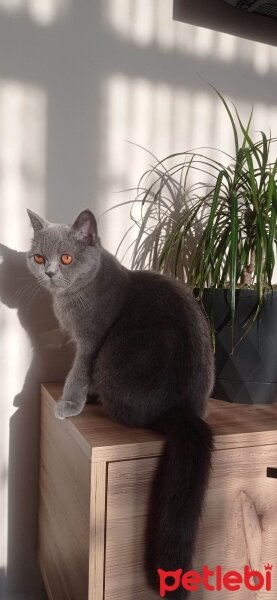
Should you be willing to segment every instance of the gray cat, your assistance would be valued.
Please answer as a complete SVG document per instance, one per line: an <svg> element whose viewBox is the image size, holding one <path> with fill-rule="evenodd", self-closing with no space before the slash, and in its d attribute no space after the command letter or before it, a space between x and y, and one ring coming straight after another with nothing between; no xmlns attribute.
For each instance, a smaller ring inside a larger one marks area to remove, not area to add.
<svg viewBox="0 0 277 600"><path fill-rule="evenodd" d="M202 419L214 382L214 362L207 322L196 300L184 285L154 272L131 271L123 267L101 244L94 215L88 210L81 212L72 226L48 223L28 209L34 233L31 249L27 254L28 267L38 280L52 294L54 311L61 325L76 343L76 354L73 366L66 379L62 396L56 406L55 413L59 419L76 415L82 411L91 388L96 390L104 407L111 417L130 426L151 428L166 434L165 454L162 459L157 484L157 497L151 535L154 540L154 546L149 555L148 565L156 574L156 569L173 570L180 568L187 571L191 566L196 532L209 475L212 451L212 434L206 422ZM187 592L179 590L171 593L171 598L186 598Z"/></svg>

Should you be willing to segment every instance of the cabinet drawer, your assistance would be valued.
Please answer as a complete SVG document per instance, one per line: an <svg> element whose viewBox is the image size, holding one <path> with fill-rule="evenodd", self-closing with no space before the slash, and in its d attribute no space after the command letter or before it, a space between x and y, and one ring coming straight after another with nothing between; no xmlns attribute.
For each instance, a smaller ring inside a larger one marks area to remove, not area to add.
<svg viewBox="0 0 277 600"><path fill-rule="evenodd" d="M101 406L87 405L78 417L58 421L54 415L54 407L62 392L61 385L47 384L42 389L38 556L49 599L56 600L157 600L160 595L149 587L145 565L146 537L149 533L150 513L157 505L152 496L153 484L158 472L159 458L164 451L164 436L151 431L127 427L111 420ZM255 593L243 588L236 592L236 600L277 600L277 479L273 477L277 466L277 405L261 406L234 405L210 399L207 419L213 431L215 448L212 471L197 539L194 567L200 571L205 563L211 569L218 565L227 570L239 570L246 565L262 571L265 563L273 566L272 591ZM231 600L230 591L222 591L212 594L202 588L191 595L192 600ZM270 478L267 472L267 468L273 468Z"/></svg>
<svg viewBox="0 0 277 600"><path fill-rule="evenodd" d="M264 446L219 450L214 453L213 468L198 534L194 564L195 569L201 571L203 565L207 565L212 569L221 564L223 571L234 570L241 572L246 564L263 572L265 563L277 565L277 479L267 477L267 467L277 464L277 444ZM149 510L150 492L159 459L150 458L110 463L108 467L106 527L105 590L105 600L129 600L134 597L138 600L154 600L158 596L149 589L145 570L144 553ZM260 590L258 595L242 586L236 593L236 599L241 600L271 598L277 599L277 577L272 578L272 588L271 592ZM211 592L202 590L193 594L194 600L211 599ZM216 592L219 600L229 600L231 591Z"/></svg>

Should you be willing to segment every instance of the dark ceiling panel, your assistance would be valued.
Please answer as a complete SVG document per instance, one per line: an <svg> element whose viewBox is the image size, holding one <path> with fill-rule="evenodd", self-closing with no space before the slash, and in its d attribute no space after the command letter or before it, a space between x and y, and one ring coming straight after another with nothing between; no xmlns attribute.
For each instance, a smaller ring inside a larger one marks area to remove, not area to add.
<svg viewBox="0 0 277 600"><path fill-rule="evenodd" d="M191 24L253 40L277 46L277 20L257 14L250 13L229 5L223 0L173 0L173 19Z"/></svg>

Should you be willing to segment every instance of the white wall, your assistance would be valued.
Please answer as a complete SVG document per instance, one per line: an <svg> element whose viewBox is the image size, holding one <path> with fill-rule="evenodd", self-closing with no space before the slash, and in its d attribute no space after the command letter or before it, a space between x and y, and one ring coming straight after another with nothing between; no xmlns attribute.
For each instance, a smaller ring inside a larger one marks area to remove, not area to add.
<svg viewBox="0 0 277 600"><path fill-rule="evenodd" d="M23 253L28 247L31 232L25 210L26 205L52 221L70 222L82 208L91 207L98 216L115 203L133 197L116 192L136 185L140 175L149 163L148 155L125 140L142 145L161 157L167 153L201 145L221 146L231 151L231 133L225 114L215 96L198 77L197 72L216 86L226 97L234 100L244 116L255 103L254 128L269 130L277 136L277 52L275 48L190 26L173 22L171 0L48 0L0 0L0 239L2 243L0 271L0 325L1 339L0 362L0 494L1 517L0 540L0 597L44 598L35 558L38 454L39 442L39 381L63 380L72 358L69 348L55 349L47 346L47 331L57 327L46 295L31 288ZM110 250L114 251L129 222L127 210L105 214L99 221L102 240Z"/></svg>

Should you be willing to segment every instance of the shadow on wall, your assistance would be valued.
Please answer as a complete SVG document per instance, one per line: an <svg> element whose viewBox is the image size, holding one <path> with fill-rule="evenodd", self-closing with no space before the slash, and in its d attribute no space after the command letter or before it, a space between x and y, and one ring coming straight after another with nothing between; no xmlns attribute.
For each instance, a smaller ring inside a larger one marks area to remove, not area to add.
<svg viewBox="0 0 277 600"><path fill-rule="evenodd" d="M38 287L36 282L27 269L24 252L18 252L0 244L0 254L2 261L0 268L0 299L8 308L17 309L19 321L30 338L33 356L21 392L14 398L14 405L18 408L10 420L8 480L8 549L6 581L2 583L5 574L0 572L1 597L27 589L38 589L35 597L28 595L28 600L36 600L44 597L35 551L37 543L37 526L38 490L37 483L38 467L39 427L40 405L38 400L40 382L55 381L63 381L70 367L73 357L73 348L58 329L58 323L54 315L49 294L46 290ZM28 556L28 561L24 562L24 556Z"/></svg>

